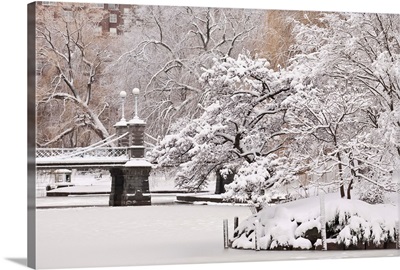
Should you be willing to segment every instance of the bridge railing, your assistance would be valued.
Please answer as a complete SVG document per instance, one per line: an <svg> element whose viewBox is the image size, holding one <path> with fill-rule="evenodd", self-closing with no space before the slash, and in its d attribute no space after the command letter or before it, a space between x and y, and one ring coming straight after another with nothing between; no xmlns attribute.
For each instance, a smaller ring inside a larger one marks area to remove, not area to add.
<svg viewBox="0 0 400 270"><path fill-rule="evenodd" d="M106 147L102 148L98 148L82 151L85 149L75 148L36 148L36 158L72 158L95 157L121 157L125 156L128 157L128 148L124 147Z"/></svg>

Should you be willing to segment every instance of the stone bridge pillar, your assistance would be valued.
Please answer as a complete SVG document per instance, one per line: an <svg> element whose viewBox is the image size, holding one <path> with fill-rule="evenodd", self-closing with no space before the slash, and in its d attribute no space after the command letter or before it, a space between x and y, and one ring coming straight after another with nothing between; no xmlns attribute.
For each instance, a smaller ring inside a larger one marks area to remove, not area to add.
<svg viewBox="0 0 400 270"><path fill-rule="evenodd" d="M143 160L130 159L125 166L109 169L112 177L112 184L109 202L109 206L124 206L147 205L151 205L151 199L148 180L151 168L151 164Z"/></svg>
<svg viewBox="0 0 400 270"><path fill-rule="evenodd" d="M145 153L144 138L144 133L146 124L143 120L139 119L133 119L128 123L129 139L129 154L131 158L144 158Z"/></svg>
<svg viewBox="0 0 400 270"><path fill-rule="evenodd" d="M112 179L112 184L109 202L109 206L123 206L146 205L151 205L151 198L149 188L149 176L151 169L151 164L144 159L145 154L144 137L144 132L146 124L143 120L139 119L137 112L137 95L139 94L139 90L135 88L132 93L135 95L135 114L132 120L128 122L120 120L116 125L115 124L117 136L120 136L129 131L129 135L118 141L118 146L128 147L129 156L129 160L125 165L112 168L110 171Z"/></svg>
<svg viewBox="0 0 400 270"><path fill-rule="evenodd" d="M116 129L116 136L119 137L128 132L128 123L125 121L118 121L114 126ZM128 147L129 145L129 139L128 135L117 140L117 146L120 147Z"/></svg>

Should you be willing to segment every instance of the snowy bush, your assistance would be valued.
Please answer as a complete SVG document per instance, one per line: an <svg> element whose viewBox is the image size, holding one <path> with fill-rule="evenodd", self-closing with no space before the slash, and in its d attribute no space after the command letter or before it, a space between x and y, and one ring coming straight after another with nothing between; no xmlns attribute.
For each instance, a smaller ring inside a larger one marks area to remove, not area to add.
<svg viewBox="0 0 400 270"><path fill-rule="evenodd" d="M285 198L289 195L280 191L280 187L295 180L297 178L288 169L289 164L286 158L272 154L267 157L260 158L256 158L254 162L250 163L245 161L235 176L234 181L230 184L226 186L226 193L222 195L225 200L251 203L260 209L276 198Z"/></svg>
<svg viewBox="0 0 400 270"><path fill-rule="evenodd" d="M316 236L320 238L320 229L321 231L319 197L311 197L309 198L278 205L268 206L255 215L250 217L239 225L235 232L236 237L232 238L232 247L246 249L254 249L255 223L257 219L261 225L260 237L261 249L310 249L322 243L320 239L314 238L308 235L311 231L318 232ZM347 247L367 244L379 246L385 243L396 241L396 233L395 224L398 217L392 214L398 210L396 205L382 204L373 205L356 199L348 200L339 198L338 194L328 194L326 197L326 226L327 242L341 244Z"/></svg>
<svg viewBox="0 0 400 270"><path fill-rule="evenodd" d="M379 204L384 202L384 194L383 189L375 185L369 185L365 187L364 187L362 191L360 191L359 197L361 200L371 204Z"/></svg>
<svg viewBox="0 0 400 270"><path fill-rule="evenodd" d="M298 249L311 249L312 247L312 243L307 239L300 237L293 241L293 248Z"/></svg>

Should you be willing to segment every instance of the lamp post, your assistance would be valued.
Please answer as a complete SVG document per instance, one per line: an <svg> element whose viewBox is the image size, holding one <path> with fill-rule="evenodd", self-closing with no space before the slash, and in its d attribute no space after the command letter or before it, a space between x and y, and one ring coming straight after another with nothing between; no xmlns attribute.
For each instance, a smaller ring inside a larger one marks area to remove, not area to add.
<svg viewBox="0 0 400 270"><path fill-rule="evenodd" d="M139 88L135 88L131 91L134 96L135 110L133 118L127 122L124 120L124 113L120 122L115 125L118 136L121 136L121 140L118 143L119 146L127 147L129 159L124 165L120 166L118 165L114 168L110 169L110 173L112 177L112 182L109 203L110 206L151 205L151 198L149 190L149 181L148 181L151 168L151 164L145 160L144 132L147 123L143 120L139 119L138 112L138 96L140 92ZM127 92L121 91L120 96L124 104ZM122 134L125 134L122 139Z"/></svg>
<svg viewBox="0 0 400 270"><path fill-rule="evenodd" d="M121 103L121 118L120 122L126 122L126 120L124 116L124 106L126 95L127 95L125 91L121 91L120 93Z"/></svg>
<svg viewBox="0 0 400 270"><path fill-rule="evenodd" d="M133 96L134 94L135 104L135 110L133 119L137 120L138 118L139 120L138 113L138 96L140 92L141 91L137 88L134 88L132 91Z"/></svg>
<svg viewBox="0 0 400 270"><path fill-rule="evenodd" d="M129 146L131 147L130 156L136 158L143 158L144 156L144 132L146 124L144 120L140 119L138 115L138 96L140 92L141 91L137 88L133 88L132 91L133 96L134 94L134 115L132 119L127 123L128 125L128 129L130 133L130 142Z"/></svg>

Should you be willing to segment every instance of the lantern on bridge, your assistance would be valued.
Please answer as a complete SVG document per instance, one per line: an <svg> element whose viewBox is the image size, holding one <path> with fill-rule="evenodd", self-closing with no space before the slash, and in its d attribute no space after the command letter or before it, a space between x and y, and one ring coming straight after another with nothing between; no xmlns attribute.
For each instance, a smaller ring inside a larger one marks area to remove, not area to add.
<svg viewBox="0 0 400 270"><path fill-rule="evenodd" d="M132 91L133 96L134 94L135 108L134 115L132 119L128 122L129 138L130 156L134 158L143 158L144 156L145 149L144 144L144 133L146 124L143 120L139 118L138 113L138 96L140 92L139 88L134 88Z"/></svg>
<svg viewBox="0 0 400 270"><path fill-rule="evenodd" d="M114 126L116 129L116 136L119 137L117 138L121 137L120 139L118 139L117 144L118 147L128 147L129 143L129 140L127 136L123 137L122 138L121 136L127 132L128 132L128 128L126 120L124 114L124 106L126 95L127 95L125 91L121 91L120 93L121 103L121 120L114 125Z"/></svg>

